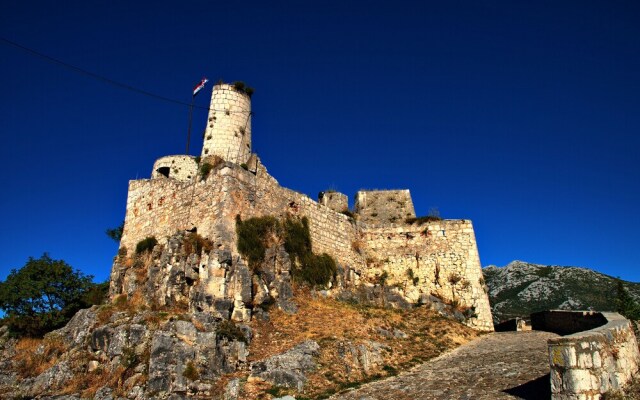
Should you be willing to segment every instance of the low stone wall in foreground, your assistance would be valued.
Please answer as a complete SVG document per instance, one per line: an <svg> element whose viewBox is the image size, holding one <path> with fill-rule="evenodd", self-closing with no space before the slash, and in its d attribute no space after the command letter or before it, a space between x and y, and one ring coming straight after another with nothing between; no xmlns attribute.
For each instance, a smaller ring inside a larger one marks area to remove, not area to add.
<svg viewBox="0 0 640 400"><path fill-rule="evenodd" d="M590 320L605 319L604 324L593 329L549 340L549 349L551 373L552 400L585 400L600 399L603 394L617 391L623 389L637 373L640 362L640 355L631 322L617 313L608 312L596 313L559 311L574 321L581 316ZM543 329L553 331L552 322L560 318L544 318L549 325ZM556 310L548 313L558 313Z"/></svg>

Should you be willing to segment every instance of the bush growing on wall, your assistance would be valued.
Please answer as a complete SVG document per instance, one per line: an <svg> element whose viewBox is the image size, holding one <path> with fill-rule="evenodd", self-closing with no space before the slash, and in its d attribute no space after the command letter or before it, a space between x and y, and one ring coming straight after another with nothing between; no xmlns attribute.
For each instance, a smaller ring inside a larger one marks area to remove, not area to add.
<svg viewBox="0 0 640 400"><path fill-rule="evenodd" d="M312 246L307 217L299 219L287 218L281 223L274 217L268 217L251 218L244 221L237 215L236 220L236 226L238 237L237 249L248 261L251 269L255 271L262 262L270 238L277 237L284 241L285 250L291 257L293 268L292 275L295 280L308 283L314 286L321 285L327 285L335 276L337 269L336 264L332 257L327 254L317 255L312 252Z"/></svg>
<svg viewBox="0 0 640 400"><path fill-rule="evenodd" d="M149 251L149 252L153 250L153 249L157 244L158 243L155 237L151 236L144 239L138 242L136 246L136 254L140 254Z"/></svg>
<svg viewBox="0 0 640 400"><path fill-rule="evenodd" d="M193 253L200 254L203 250L206 252L210 252L213 248L213 243L208 239L203 237L197 233L188 233L183 240L183 247L186 254L189 255Z"/></svg>
<svg viewBox="0 0 640 400"><path fill-rule="evenodd" d="M309 253L304 256L300 267L294 269L294 279L300 280L308 283L314 286L325 286L334 279L337 271L335 260L329 255L325 253L318 255L311 253Z"/></svg>
<svg viewBox="0 0 640 400"><path fill-rule="evenodd" d="M249 266L252 270L258 269L259 264L263 261L267 245L267 238L272 235L279 235L281 228L279 221L275 218L271 216L251 218L243 222L239 215L236 218L236 230L238 238L237 247L238 251L248 260Z"/></svg>
<svg viewBox="0 0 640 400"><path fill-rule="evenodd" d="M300 220L296 220L289 218L284 221L285 249L289 254L294 262L300 262L304 257L312 252L311 238L308 226L308 219L304 217Z"/></svg>

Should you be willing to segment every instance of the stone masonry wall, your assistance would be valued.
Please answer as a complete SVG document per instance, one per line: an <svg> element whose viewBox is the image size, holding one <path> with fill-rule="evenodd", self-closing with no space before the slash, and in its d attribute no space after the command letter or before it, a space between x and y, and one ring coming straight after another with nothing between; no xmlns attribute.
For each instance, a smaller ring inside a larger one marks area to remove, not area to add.
<svg viewBox="0 0 640 400"><path fill-rule="evenodd" d="M587 400L600 399L603 394L617 391L624 388L637 373L640 362L640 355L637 342L630 322L620 315L616 313L603 312L602 314L607 321L605 325L591 330L549 340L549 350L551 373L552 400Z"/></svg>
<svg viewBox="0 0 640 400"><path fill-rule="evenodd" d="M213 88L202 152L202 157L209 155L218 155L227 161L231 161L240 164L246 162L251 152L251 101L248 95L238 91L231 84L217 84Z"/></svg>
<svg viewBox="0 0 640 400"><path fill-rule="evenodd" d="M158 179L130 181L124 230L121 245L134 250L137 242L149 236L154 236L161 243L178 230L197 228L198 233L217 242L223 247L235 251L235 216L239 215L244 219L260 216L271 215L282 217L289 215L308 218L314 251L318 253L328 252L344 265L363 266L363 259L351 250L351 243L356 240L356 228L348 217L314 201L306 195L281 187L262 165L255 175L232 163L223 163L213 170L206 181L182 182L170 179Z"/></svg>
<svg viewBox="0 0 640 400"><path fill-rule="evenodd" d="M401 223L407 219L415 217L415 212L411 197L409 190L376 190L374 191L358 191L356 195L355 204L355 210L358 215L361 222L382 224L397 223Z"/></svg>
<svg viewBox="0 0 640 400"><path fill-rule="evenodd" d="M166 156L158 159L154 164L151 175L152 179L159 178L159 179L166 178L172 178L184 181L190 181L196 178L198 166L193 156L183 155L174 155L170 156ZM161 171L167 171L168 175L166 177Z"/></svg>
<svg viewBox="0 0 640 400"><path fill-rule="evenodd" d="M368 266L365 273L369 277L380 275L385 270L388 275L388 285L402 284L407 296L416 300L421 294L433 295L451 302L456 302L462 307L474 307L477 318L471 320L472 327L483 330L493 330L491 311L483 277L472 223L468 220L442 220L416 224L400 224L388 226L362 227L362 240L366 250ZM416 283L411 282L411 277L416 278Z"/></svg>
<svg viewBox="0 0 640 400"><path fill-rule="evenodd" d="M344 211L349 209L348 202L348 197L344 194L339 192L333 191L326 191L324 192L320 192L318 202L330 208L335 211L340 212Z"/></svg>
<svg viewBox="0 0 640 400"><path fill-rule="evenodd" d="M444 299L457 302L463 308L474 307L478 317L471 320L471 325L482 330L492 330L488 299L480 279L482 275L471 221L458 220L430 222L422 225L397 224L375 225L357 224L350 218L295 191L281 187L259 162L256 175L231 162L224 162L215 167L204 181L197 179L191 182L183 182L172 179L139 180L130 182L124 230L121 245L134 250L137 242L149 236L155 236L160 243L166 243L168 237L179 230L197 228L198 233L212 240L216 251L229 250L237 257L235 219L238 214L243 219L268 215L278 217L295 216L308 218L314 252L331 254L341 266L355 273L352 278L372 283L384 271L388 272L388 285L404 283L402 289L407 297L417 301L422 296L433 294ZM417 280L416 284L407 283L409 268Z"/></svg>

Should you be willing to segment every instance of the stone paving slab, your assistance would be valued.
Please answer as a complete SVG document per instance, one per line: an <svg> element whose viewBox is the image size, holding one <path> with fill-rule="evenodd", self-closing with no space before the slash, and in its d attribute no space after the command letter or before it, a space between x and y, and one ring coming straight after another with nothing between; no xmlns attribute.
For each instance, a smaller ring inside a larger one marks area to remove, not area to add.
<svg viewBox="0 0 640 400"><path fill-rule="evenodd" d="M537 331L494 333L485 335L457 349L394 377L364 385L360 388L333 396L332 399L357 400L464 399L472 400L483 399L514 399L541 400L550 398L549 365L547 339L559 336L552 333Z"/></svg>

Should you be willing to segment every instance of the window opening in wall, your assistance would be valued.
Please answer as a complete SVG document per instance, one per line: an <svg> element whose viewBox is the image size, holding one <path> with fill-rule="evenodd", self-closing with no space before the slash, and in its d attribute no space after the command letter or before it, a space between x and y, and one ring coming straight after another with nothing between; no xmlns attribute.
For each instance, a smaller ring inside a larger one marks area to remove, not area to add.
<svg viewBox="0 0 640 400"><path fill-rule="evenodd" d="M168 178L170 173L170 167L161 167L157 169L156 172Z"/></svg>

